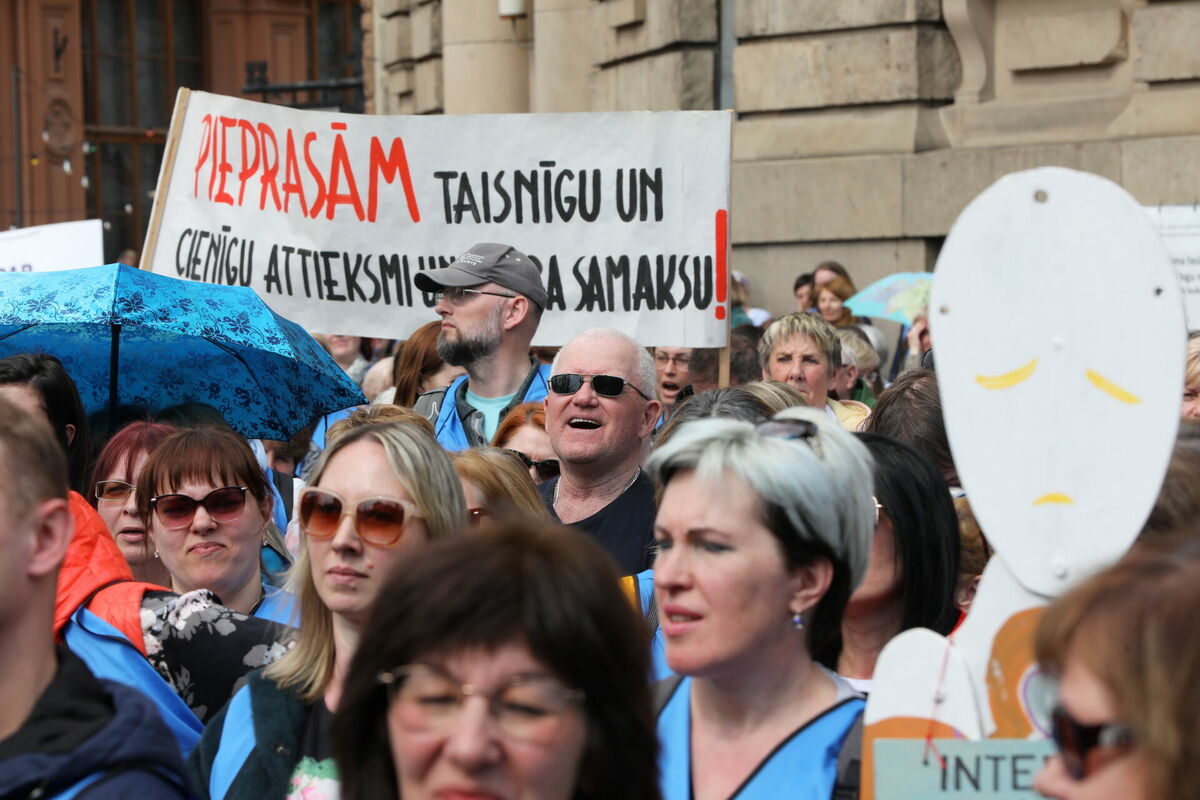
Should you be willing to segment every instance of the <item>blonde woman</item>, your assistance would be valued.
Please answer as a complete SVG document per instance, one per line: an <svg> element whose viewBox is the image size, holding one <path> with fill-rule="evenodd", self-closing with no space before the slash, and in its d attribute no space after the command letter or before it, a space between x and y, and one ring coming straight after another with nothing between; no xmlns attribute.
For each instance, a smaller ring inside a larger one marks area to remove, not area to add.
<svg viewBox="0 0 1200 800"><path fill-rule="evenodd" d="M339 784L328 734L330 720L340 701L344 677L372 603L395 567L430 542L456 534L465 524L465 504L459 481L448 456L428 434L409 424L383 424L358 427L333 440L314 468L309 487L300 496L297 508L305 543L288 581L299 602L304 624L296 648L268 669L251 674L246 684L208 726L188 765L194 790L200 798L336 797Z"/></svg>
<svg viewBox="0 0 1200 800"><path fill-rule="evenodd" d="M478 448L451 453L451 458L462 482L470 524L477 525L490 518L538 520L543 522L550 521L548 512L525 466L516 452L498 448Z"/></svg>
<svg viewBox="0 0 1200 800"><path fill-rule="evenodd" d="M1194 332L1189 335L1186 353L1185 381L1181 412L1182 418L1200 418L1200 332Z"/></svg>

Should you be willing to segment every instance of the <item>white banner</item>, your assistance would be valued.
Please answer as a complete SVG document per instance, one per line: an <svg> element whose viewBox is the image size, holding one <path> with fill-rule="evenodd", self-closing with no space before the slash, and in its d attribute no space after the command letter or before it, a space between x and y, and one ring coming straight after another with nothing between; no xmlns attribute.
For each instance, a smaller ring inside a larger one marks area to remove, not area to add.
<svg viewBox="0 0 1200 800"><path fill-rule="evenodd" d="M647 345L718 346L725 344L731 116L728 112L649 112L448 116L367 116L298 110L181 89L161 174L143 264L156 272L193 280L251 285L275 311L315 331L401 339L435 316L432 297L415 289L411 278L419 271L443 267L476 242L504 242L526 253L540 266L550 300L534 344L558 345L585 328L601 325L619 328Z"/></svg>
<svg viewBox="0 0 1200 800"><path fill-rule="evenodd" d="M97 219L40 225L0 232L0 272L39 272L98 266L104 264L102 222Z"/></svg>
<svg viewBox="0 0 1200 800"><path fill-rule="evenodd" d="M1178 276L1183 294L1185 313L1189 330L1200 329L1200 209L1195 205L1168 205L1144 207L1160 233Z"/></svg>

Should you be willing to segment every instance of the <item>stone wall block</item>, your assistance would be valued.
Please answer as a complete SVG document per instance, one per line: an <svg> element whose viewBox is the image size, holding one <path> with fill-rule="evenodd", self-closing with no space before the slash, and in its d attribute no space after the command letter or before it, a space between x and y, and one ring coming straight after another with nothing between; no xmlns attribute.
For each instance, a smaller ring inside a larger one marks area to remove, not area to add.
<svg viewBox="0 0 1200 800"><path fill-rule="evenodd" d="M1144 205L1175 204L1195 204L1200 198L1200 135L1160 139L1139 139L1124 141L1119 144L1123 186Z"/></svg>
<svg viewBox="0 0 1200 800"><path fill-rule="evenodd" d="M440 2L430 2L414 5L410 15L411 57L417 60L440 54L442 45L442 11Z"/></svg>
<svg viewBox="0 0 1200 800"><path fill-rule="evenodd" d="M412 58L411 24L409 15L399 15L376 20L379 27L376 40L380 47L379 55L381 63L385 66Z"/></svg>
<svg viewBox="0 0 1200 800"><path fill-rule="evenodd" d="M648 0L645 5L644 21L631 24L613 25L625 18L618 12L623 12L624 6L617 0L594 2L592 31L598 40L596 44L600 65L659 50L680 43L715 43L718 35L718 0Z"/></svg>
<svg viewBox="0 0 1200 800"><path fill-rule="evenodd" d="M942 150L905 157L903 164L903 233L907 236L945 236L956 218L971 200L1002 176L1013 172L1044 166L1062 166L1093 173L1121 183L1121 156L1118 144L1109 142L1021 147Z"/></svg>
<svg viewBox="0 0 1200 800"><path fill-rule="evenodd" d="M413 82L413 93L414 113L430 113L440 111L444 108L442 58L433 58L415 63Z"/></svg>
<svg viewBox="0 0 1200 800"><path fill-rule="evenodd" d="M705 110L713 108L713 52L705 50L684 50L665 53L623 63L600 70L592 76L593 108L607 110Z"/></svg>
<svg viewBox="0 0 1200 800"><path fill-rule="evenodd" d="M737 244L896 237L900 235L902 224L901 201L902 172L900 156L758 162L735 162L732 170L731 205L733 210L732 241Z"/></svg>
<svg viewBox="0 0 1200 800"><path fill-rule="evenodd" d="M1050 69L1107 64L1126 59L1127 51L1124 15L1120 9L1113 8L1064 14L1026 15L1003 20L1000 25L1000 62L1007 68L1014 71Z"/></svg>
<svg viewBox="0 0 1200 800"><path fill-rule="evenodd" d="M927 21L939 21L941 17L941 0L737 0L735 11L735 31L738 38L785 35Z"/></svg>
<svg viewBox="0 0 1200 800"><path fill-rule="evenodd" d="M1135 79L1148 82L1200 78L1200 2L1157 4L1132 11L1132 36L1136 45L1134 71Z"/></svg>
<svg viewBox="0 0 1200 800"><path fill-rule="evenodd" d="M409 10L411 6L411 0L373 0L377 15L385 17L404 12Z"/></svg>
<svg viewBox="0 0 1200 800"><path fill-rule="evenodd" d="M960 70L957 53L946 30L909 27L839 33L796 39L754 41L739 45L734 52L735 95L741 112L814 108L918 100L950 99L957 84Z"/></svg>

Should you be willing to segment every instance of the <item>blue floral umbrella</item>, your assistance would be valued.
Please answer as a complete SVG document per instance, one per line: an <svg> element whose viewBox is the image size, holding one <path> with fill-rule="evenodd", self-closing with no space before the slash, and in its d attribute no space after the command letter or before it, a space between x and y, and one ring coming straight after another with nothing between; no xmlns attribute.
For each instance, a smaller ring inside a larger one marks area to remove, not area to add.
<svg viewBox="0 0 1200 800"><path fill-rule="evenodd" d="M286 440L322 414L367 402L361 391L303 328L271 311L252 289L185 281L116 264L99 267L39 273L0 274L0 357L26 352L45 352L60 358L75 381L89 413L123 404L140 405L154 411L182 402L197 401L214 406L235 430L248 437Z"/></svg>

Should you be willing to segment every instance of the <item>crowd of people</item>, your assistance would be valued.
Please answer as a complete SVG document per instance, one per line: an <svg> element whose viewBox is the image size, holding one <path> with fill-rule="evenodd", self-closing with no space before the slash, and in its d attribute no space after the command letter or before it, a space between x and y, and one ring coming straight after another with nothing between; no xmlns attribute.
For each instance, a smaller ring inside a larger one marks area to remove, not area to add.
<svg viewBox="0 0 1200 800"><path fill-rule="evenodd" d="M949 635L966 615L991 552L962 491L945 431L927 328L907 332L910 366L885 385L886 343L873 323L849 312L854 283L842 265L827 261L795 280L796 311L771 320L752 307L741 278L726 365L716 350L650 346L607 327L584 331L555 351L530 347L548 299L535 264L511 245L476 244L446 269L418 274L418 288L435 294L437 317L402 343L325 336L332 359L367 388L373 404L332 414L289 442L248 441L197 403L133 416L122 425L86 417L73 380L53 353L0 358L0 797L472 798L701 800L756 797L847 798L859 795L863 712L882 648L899 633L918 627ZM1037 788L1051 798L1191 796L1200 654L1194 618L1200 551L1191 532L1200 504L1200 433L1185 422L1159 502L1131 555L1051 604L1036 635L1037 658L1061 683L1051 726L1060 752L1037 777ZM1181 417L1200 416L1200 345L1191 341Z"/></svg>

